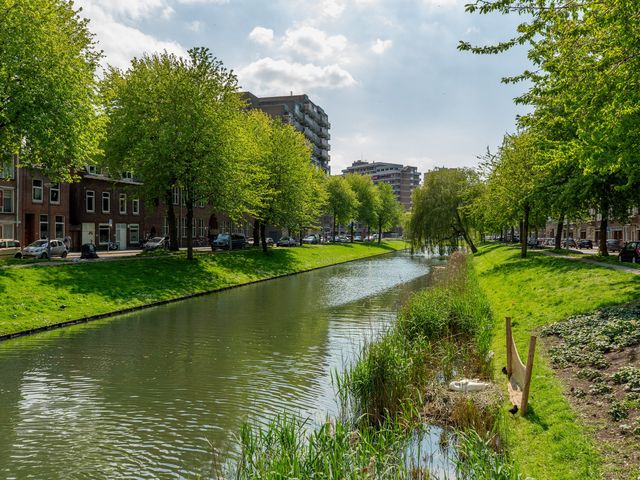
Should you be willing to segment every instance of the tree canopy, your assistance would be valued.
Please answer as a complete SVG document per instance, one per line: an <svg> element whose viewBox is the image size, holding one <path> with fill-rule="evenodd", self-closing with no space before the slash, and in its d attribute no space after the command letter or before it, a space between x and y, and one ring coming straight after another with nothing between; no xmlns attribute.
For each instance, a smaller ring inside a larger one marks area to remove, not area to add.
<svg viewBox="0 0 640 480"><path fill-rule="evenodd" d="M38 168L45 175L57 181L71 181L77 169L96 158L99 152L98 145L102 133L101 119L97 113L98 98L96 88L95 71L101 56L88 29L86 20L81 19L73 8L73 3L65 0L0 0L0 76L3 80L0 84L0 150L5 153L19 154L21 165Z"/></svg>

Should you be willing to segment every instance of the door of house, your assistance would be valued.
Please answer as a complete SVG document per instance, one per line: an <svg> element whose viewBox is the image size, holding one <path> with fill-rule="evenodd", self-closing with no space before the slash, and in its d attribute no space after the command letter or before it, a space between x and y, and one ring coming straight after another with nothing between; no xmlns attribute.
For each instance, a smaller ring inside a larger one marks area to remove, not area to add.
<svg viewBox="0 0 640 480"><path fill-rule="evenodd" d="M31 213L25 214L24 231L24 245L27 245L31 243L36 240L35 235L35 215Z"/></svg>
<svg viewBox="0 0 640 480"><path fill-rule="evenodd" d="M127 224L117 223L116 226L116 241L120 249L122 250L127 248Z"/></svg>
<svg viewBox="0 0 640 480"><path fill-rule="evenodd" d="M95 244L95 224L91 223L82 223L82 234L81 238L82 244L93 243Z"/></svg>

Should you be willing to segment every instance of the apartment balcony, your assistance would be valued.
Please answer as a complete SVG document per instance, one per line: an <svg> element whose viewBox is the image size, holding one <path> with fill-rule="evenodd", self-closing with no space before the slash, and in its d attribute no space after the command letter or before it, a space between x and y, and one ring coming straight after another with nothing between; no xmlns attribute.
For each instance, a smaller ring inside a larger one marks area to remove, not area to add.
<svg viewBox="0 0 640 480"><path fill-rule="evenodd" d="M328 150L323 149L320 153L320 157L325 160L328 161L330 158Z"/></svg>
<svg viewBox="0 0 640 480"><path fill-rule="evenodd" d="M315 106L314 106L310 103L305 103L304 106L304 112L309 115L315 120L313 121L319 121L321 117Z"/></svg>
<svg viewBox="0 0 640 480"><path fill-rule="evenodd" d="M328 139L326 140L330 139L330 136L328 128L322 127L320 129L319 135L323 138Z"/></svg>
<svg viewBox="0 0 640 480"><path fill-rule="evenodd" d="M320 143L321 147L328 150L329 148L329 142L324 138L320 138Z"/></svg>

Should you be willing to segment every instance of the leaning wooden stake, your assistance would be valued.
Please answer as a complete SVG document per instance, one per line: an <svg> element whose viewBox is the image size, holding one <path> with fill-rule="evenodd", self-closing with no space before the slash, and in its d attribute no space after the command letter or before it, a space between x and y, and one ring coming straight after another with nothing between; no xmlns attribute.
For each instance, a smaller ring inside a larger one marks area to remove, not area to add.
<svg viewBox="0 0 640 480"><path fill-rule="evenodd" d="M512 403L517 406L522 416L526 414L528 406L528 400L533 367L536 339L535 335L530 337L529 348L526 367L519 356L513 336L511 321L511 317L506 317L507 368L508 385L509 395Z"/></svg>

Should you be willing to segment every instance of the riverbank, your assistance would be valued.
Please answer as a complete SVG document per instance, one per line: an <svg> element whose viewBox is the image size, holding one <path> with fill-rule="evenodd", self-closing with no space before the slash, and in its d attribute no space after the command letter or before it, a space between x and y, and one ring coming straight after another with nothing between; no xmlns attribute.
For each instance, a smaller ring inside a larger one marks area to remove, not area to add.
<svg viewBox="0 0 640 480"><path fill-rule="evenodd" d="M193 262L186 261L184 252L123 259L123 261L70 263L44 268L0 269L0 291L3 300L0 306L0 339L19 334L110 315L224 289L392 252L406 248L403 241L388 241L381 244L345 244L314 246L310 245L288 249L273 249L266 255L257 250L197 254Z"/></svg>
<svg viewBox="0 0 640 480"><path fill-rule="evenodd" d="M640 278L632 274L613 270L594 264L544 255L538 252L529 252L529 259L520 259L518 249L493 244L482 247L473 259L480 284L488 298L496 320L492 348L495 353L495 376L506 363L506 348L504 338L504 316L513 317L513 331L520 352L526 352L529 334L541 334L542 327L565 320L574 315L637 299L640 293ZM557 371L552 368L548 353L549 339L539 338L530 396L530 412L526 417L505 415L504 422L508 451L524 475L542 479L570 479L623 478L634 467L630 465L618 471L623 453L612 442L593 441L599 426L573 407L569 398L570 386L561 382Z"/></svg>
<svg viewBox="0 0 640 480"><path fill-rule="evenodd" d="M328 420L325 425L310 431L305 421L282 416L263 428L245 426L240 436L242 457L225 471L221 467L219 478L391 478L470 478L513 479L520 478L500 449L499 424L500 394L492 383L489 351L493 321L488 303L477 282L472 263L465 255L456 252L445 267L438 267L431 276L430 287L415 293L399 311L397 322L379 338L365 345L358 358L346 371L336 375L337 396L342 407L339 418ZM483 379L489 382L489 389L481 393L447 392L448 381L462 377Z"/></svg>

